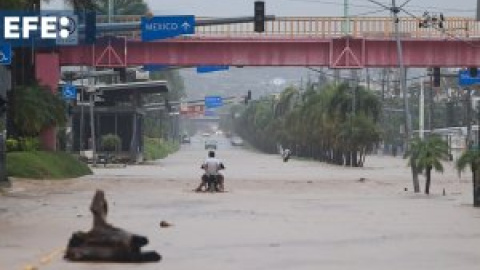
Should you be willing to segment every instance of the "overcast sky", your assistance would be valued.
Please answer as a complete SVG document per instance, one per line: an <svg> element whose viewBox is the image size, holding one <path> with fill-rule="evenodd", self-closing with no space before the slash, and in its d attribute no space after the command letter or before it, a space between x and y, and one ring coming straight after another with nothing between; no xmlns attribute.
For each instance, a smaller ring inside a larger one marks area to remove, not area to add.
<svg viewBox="0 0 480 270"><path fill-rule="evenodd" d="M146 0L154 14L163 15L189 15L215 17L253 16L253 8L255 0L150 0ZM265 0L266 6L267 14L279 16L343 16L344 10L344 0ZM443 12L445 16L458 16L473 17L475 16L477 0L412 0L404 7L408 11L420 17L426 9L431 12ZM367 0L349 0L350 8L350 15L354 16L359 15L378 16L387 15L387 13L381 13L382 7ZM386 5L391 5L392 2L388 0L373 0ZM397 4L402 4L407 0L397 0Z"/></svg>
<svg viewBox="0 0 480 270"><path fill-rule="evenodd" d="M226 17L253 16L253 8L255 0L145 0L149 5L154 14L159 15L191 15L207 17ZM344 12L344 0L263 0L266 4L266 12L269 15L282 16L343 16ZM404 8L409 12L417 16L421 16L426 11L433 13L438 13L442 12L446 16L475 17L476 7L477 0L410 0ZM383 16L388 15L382 7L368 0L349 0L349 12L351 16ZM65 5L63 0L50 0L50 4L42 3L46 9L64 9ZM388 6L391 5L391 0L371 0ZM397 5L405 3L406 0L397 0Z"/></svg>

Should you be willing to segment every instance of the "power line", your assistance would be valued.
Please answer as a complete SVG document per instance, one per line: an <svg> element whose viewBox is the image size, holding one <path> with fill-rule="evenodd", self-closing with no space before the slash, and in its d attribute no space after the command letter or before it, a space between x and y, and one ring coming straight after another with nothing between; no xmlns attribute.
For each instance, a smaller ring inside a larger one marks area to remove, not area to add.
<svg viewBox="0 0 480 270"><path fill-rule="evenodd" d="M360 13L349 16L352 17L360 17L369 15L378 13L383 12L386 10L383 8L381 9L380 9L368 12Z"/></svg>
<svg viewBox="0 0 480 270"><path fill-rule="evenodd" d="M448 33L445 28L440 28L436 25L433 25L433 29L440 32L445 35L453 39L463 42L468 45L474 48L479 48L480 46L475 44L474 43L461 38L453 34ZM418 20L422 21L424 19L420 17L415 15L408 11L403 8L400 8L402 11L411 17ZM371 0L367 0L369 1Z"/></svg>
<svg viewBox="0 0 480 270"><path fill-rule="evenodd" d="M448 7L442 8L429 6L409 5L409 7L414 8L416 9L410 9L416 12L423 12L428 9L429 10L433 10L439 12L451 12L466 13L470 13L475 12L471 10L473 9L461 9ZM339 6L343 6L344 4L338 2L321 0L288 0L286 1L299 2L316 3L330 5ZM352 7L367 8L372 8L372 6L370 5L354 4L350 4L348 5ZM376 5L381 4L385 9L386 7L385 11L391 9L385 5L384 4L377 1L376 0ZM370 3L374 3L367 0L364 1L369 1ZM402 7L406 5L405 2ZM409 1L406 2L408 4Z"/></svg>

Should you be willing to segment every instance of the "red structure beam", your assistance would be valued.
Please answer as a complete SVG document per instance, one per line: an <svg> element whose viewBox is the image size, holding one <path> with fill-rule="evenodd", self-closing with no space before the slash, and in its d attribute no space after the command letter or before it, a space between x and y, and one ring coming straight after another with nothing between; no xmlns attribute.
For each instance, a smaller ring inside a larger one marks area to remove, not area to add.
<svg viewBox="0 0 480 270"><path fill-rule="evenodd" d="M60 65L115 66L131 66L149 64L160 64L176 66L217 65L244 66L326 66L334 68L392 67L398 66L395 40L386 39L327 39L305 38L290 39L240 38L187 38L153 42L144 42L131 40L125 41L97 43L94 47L88 46L62 47L60 51ZM430 67L434 66L451 67L480 66L480 40L410 39L403 39L404 63L408 67ZM116 57L104 57L108 54Z"/></svg>
<svg viewBox="0 0 480 270"><path fill-rule="evenodd" d="M35 59L36 63L35 70L35 75L40 85L46 86L54 95L57 91L58 85L60 78L60 71L59 58L56 53L37 53ZM56 151L56 128L53 124L52 126L48 127L41 131L40 138L42 145L44 150L52 151Z"/></svg>

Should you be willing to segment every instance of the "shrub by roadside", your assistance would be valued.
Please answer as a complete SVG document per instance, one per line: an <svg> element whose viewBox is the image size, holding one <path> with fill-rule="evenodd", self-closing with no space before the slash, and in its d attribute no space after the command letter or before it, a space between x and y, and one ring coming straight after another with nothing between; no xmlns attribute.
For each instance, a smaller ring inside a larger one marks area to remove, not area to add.
<svg viewBox="0 0 480 270"><path fill-rule="evenodd" d="M93 173L86 164L81 162L71 155L67 153L63 152L28 151L27 151L23 152L13 152L7 153L7 173L9 177L13 177L37 179L58 179L73 178L91 174Z"/></svg>
<svg viewBox="0 0 480 270"><path fill-rule="evenodd" d="M166 157L170 154L176 152L179 148L179 144L157 138L151 138L145 137L144 140L144 154L145 160L152 160L161 159Z"/></svg>

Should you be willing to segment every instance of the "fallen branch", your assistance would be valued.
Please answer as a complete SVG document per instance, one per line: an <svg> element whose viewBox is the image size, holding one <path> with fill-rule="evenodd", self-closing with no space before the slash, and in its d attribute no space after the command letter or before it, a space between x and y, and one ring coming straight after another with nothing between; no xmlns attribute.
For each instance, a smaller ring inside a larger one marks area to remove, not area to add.
<svg viewBox="0 0 480 270"><path fill-rule="evenodd" d="M161 256L156 251L150 251L142 252L140 248L149 243L146 237L130 233L122 229L113 226L106 222L106 217L108 213L108 206L103 190L97 190L93 198L90 208L93 215L93 228L88 232L80 232L73 233L69 241L65 257L66 259L74 261L100 261L123 262L156 262L161 260Z"/></svg>

